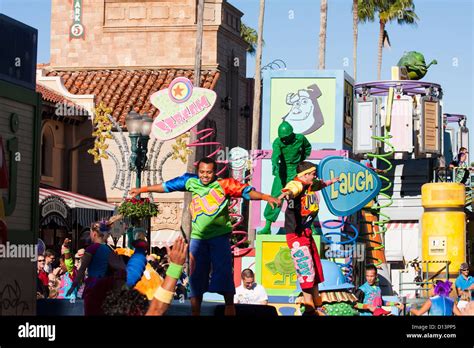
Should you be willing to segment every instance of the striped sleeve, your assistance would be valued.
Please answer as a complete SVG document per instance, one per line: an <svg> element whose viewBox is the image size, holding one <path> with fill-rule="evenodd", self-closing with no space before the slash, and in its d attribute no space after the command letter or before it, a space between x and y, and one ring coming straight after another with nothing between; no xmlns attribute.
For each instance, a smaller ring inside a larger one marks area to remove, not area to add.
<svg viewBox="0 0 474 348"><path fill-rule="evenodd" d="M187 173L183 175L170 180L165 182L162 184L163 188L166 193L177 191L186 191L186 183L189 179L193 178L197 178L196 174Z"/></svg>
<svg viewBox="0 0 474 348"><path fill-rule="evenodd" d="M243 184L236 180L232 178L225 178L227 179L223 179L219 180L219 184L223 189L226 195L227 195L231 197L241 197L247 200L250 200L249 193L255 188L247 184Z"/></svg>
<svg viewBox="0 0 474 348"><path fill-rule="evenodd" d="M282 192L291 192L291 193L293 196L294 197L298 196L303 190L303 185L301 182L293 180L293 181L288 182L286 186L282 189Z"/></svg>

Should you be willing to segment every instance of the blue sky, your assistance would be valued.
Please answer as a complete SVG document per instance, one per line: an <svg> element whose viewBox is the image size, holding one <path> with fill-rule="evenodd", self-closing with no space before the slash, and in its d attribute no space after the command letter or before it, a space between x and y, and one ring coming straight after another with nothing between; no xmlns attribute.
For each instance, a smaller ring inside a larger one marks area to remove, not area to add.
<svg viewBox="0 0 474 348"><path fill-rule="evenodd" d="M417 26L401 26L391 22L387 27L392 45L392 49L384 49L383 58L382 79L390 79L390 66L395 65L405 51L415 50L423 53L427 62L436 59L439 64L431 67L424 80L441 84L444 90L444 112L466 114L469 120L468 127L474 133L474 61L474 46L473 42L474 20L474 2L470 0L415 0L416 9L419 19ZM319 0L267 0L265 14L263 64L267 64L275 59L285 60L288 69L300 70L315 69L318 63ZM344 69L352 76L352 0L329 0L328 15L326 69ZM51 5L50 0L0 0L0 12L39 29L38 62L49 62L50 19ZM371 81L376 80L378 23L368 23L359 25L358 60L358 82ZM244 13L243 22L257 29L258 23L259 0L228 0ZM255 59L249 56L247 74L250 78L255 75Z"/></svg>
<svg viewBox="0 0 474 348"><path fill-rule="evenodd" d="M416 26L401 26L396 23L391 23L387 26L392 48L383 50L382 79L390 79L390 67L396 64L405 51L418 51L424 54L427 63L435 58L439 64L431 67L423 80L438 83L442 86L444 92L443 101L443 112L464 114L468 116L468 127L470 131L470 143L472 148L474 141L474 43L473 39L474 25L474 0L414 0L416 12L419 18ZM290 70L316 69L318 64L319 16L320 0L267 0L265 10L264 33L265 46L263 51L262 66L276 59L282 59ZM353 76L352 52L353 48L352 10L352 0L328 0L328 20L326 50L326 69L343 69ZM359 25L357 76L357 83L377 80L377 50L379 26L376 22ZM256 29L258 28L259 0L228 0L232 4L244 13L243 22ZM249 56L247 72L248 77L255 77L255 59Z"/></svg>
<svg viewBox="0 0 474 348"><path fill-rule="evenodd" d="M474 13L474 2L470 0L415 0L415 9L419 19L417 26L402 26L391 22L387 27L392 47L383 51L382 79L390 79L390 66L395 65L404 52L415 50L423 53L427 62L436 59L439 65L432 66L423 80L440 83L444 91L444 112L468 114L470 130L474 131L473 83L474 79L473 45ZM286 62L287 68L296 70L315 69L318 63L319 7L321 2L313 0L266 0L264 31L265 46L263 52L262 65L267 64L275 59L281 59ZM353 75L352 54L353 45L352 12L352 0L329 0L326 52L326 69L343 69ZM376 81L377 71L377 63L378 23L359 24L357 82ZM258 29L259 0L229 0L230 3L245 13L242 19L245 24ZM255 75L255 59L249 57L247 73L249 77ZM350 65L344 66L345 60Z"/></svg>

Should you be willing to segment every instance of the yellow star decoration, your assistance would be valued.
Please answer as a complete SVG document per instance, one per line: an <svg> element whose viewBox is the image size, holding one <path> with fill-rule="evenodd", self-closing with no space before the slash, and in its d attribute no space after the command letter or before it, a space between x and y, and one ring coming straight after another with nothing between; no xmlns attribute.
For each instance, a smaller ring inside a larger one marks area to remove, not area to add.
<svg viewBox="0 0 474 348"><path fill-rule="evenodd" d="M173 152L172 159L177 160L175 159L179 159L184 163L188 162L187 161L187 156L192 153L192 150L187 147L187 143L185 139L190 137L189 136L189 132L188 132L176 138L176 143L172 145ZM183 151L182 153L180 152Z"/></svg>
<svg viewBox="0 0 474 348"><path fill-rule="evenodd" d="M94 164L98 163L102 158L107 159L110 157L104 152L108 149L108 145L105 143L107 139L112 139L111 131L112 129L112 124L106 115L111 114L112 109L107 107L101 102L98 107L94 109L95 116L93 122L95 129L92 135L96 137L93 148L88 150L88 153L94 156Z"/></svg>

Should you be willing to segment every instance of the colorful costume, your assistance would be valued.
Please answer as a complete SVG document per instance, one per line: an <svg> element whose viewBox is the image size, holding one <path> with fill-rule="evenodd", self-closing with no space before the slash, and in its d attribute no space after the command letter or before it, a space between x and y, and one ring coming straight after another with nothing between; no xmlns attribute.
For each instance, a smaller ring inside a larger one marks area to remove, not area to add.
<svg viewBox="0 0 474 348"><path fill-rule="evenodd" d="M85 252L92 255L92 259L88 267L88 276L85 281L85 287L83 295L84 301L84 312L86 316L91 315L104 315L101 307L107 292L112 289L113 282L113 278L107 275L109 257L111 252L113 252L111 248L105 244L95 243L86 248Z"/></svg>
<svg viewBox="0 0 474 348"><path fill-rule="evenodd" d="M60 299L73 299L77 298L78 289L76 288L73 292L73 293L68 296L66 296L67 293L73 284L73 281L76 275L75 269L73 272L67 272L64 274L60 276L60 281L58 290L58 294L57 298Z"/></svg>
<svg viewBox="0 0 474 348"><path fill-rule="evenodd" d="M116 254L130 257L126 267L126 284L128 288L133 288L146 296L151 301L158 287L163 283L163 279L146 260L146 250L148 250L148 245L143 241L140 240L133 242L134 250L126 248L118 248L114 250Z"/></svg>
<svg viewBox="0 0 474 348"><path fill-rule="evenodd" d="M449 296L451 289L452 284L449 280L443 281L438 280L433 288L434 296L429 298L429 300L423 304L422 309L430 301L430 305L428 311L428 316L452 316L454 312L454 300L450 299ZM406 305L407 312L413 314L418 315L422 315L427 311L423 310L423 312L413 313L413 309L411 305Z"/></svg>
<svg viewBox="0 0 474 348"><path fill-rule="evenodd" d="M287 122L282 122L278 130L278 138L275 139L272 145L272 173L275 177L272 186L271 195L275 197L279 196L283 187L297 174L296 169L298 164L306 159L311 154L311 145L305 136L301 134L294 134L292 126ZM282 208L277 206L273 208L268 203L264 212L264 216L267 221L267 225L258 234L269 234L271 223L275 222Z"/></svg>
<svg viewBox="0 0 474 348"><path fill-rule="evenodd" d="M311 227L319 210L319 200L316 192L329 185L331 181L323 182L320 180L315 180L312 185L306 185L297 177L296 177L286 185L282 192L292 192L292 198L289 203L285 213L285 222L286 238L297 273L298 280L302 289L308 289L324 281L323 273L320 259L317 248L312 235Z"/></svg>
<svg viewBox="0 0 474 348"><path fill-rule="evenodd" d="M430 298L431 304L428 315L433 316L453 316L454 300L448 297L451 290L452 283L448 280L446 281L437 281L437 282L433 289L435 296Z"/></svg>
<svg viewBox="0 0 474 348"><path fill-rule="evenodd" d="M69 296L66 295L73 284L73 280L74 281L77 274L77 270L74 266L74 262L73 258L69 258L64 260L67 269L66 273L62 274L60 277L60 282L58 290L58 294L57 299L73 299L77 298L78 289L76 287L74 290Z"/></svg>
<svg viewBox="0 0 474 348"><path fill-rule="evenodd" d="M435 296L430 298L431 304L431 306L428 313L430 316L452 316L453 314L454 301L450 298L445 296Z"/></svg>
<svg viewBox="0 0 474 348"><path fill-rule="evenodd" d="M230 246L230 234L232 230L232 226L229 215L229 197L242 197L249 200L249 192L255 189L247 184L243 184L232 178L215 180L207 185L202 184L197 175L188 173L162 184L165 192L188 191L192 193L190 208L192 219L192 229L190 247L191 261L190 280L190 297L201 296L204 292L235 293L232 270L232 256ZM212 270L212 274L209 282L209 275Z"/></svg>
<svg viewBox="0 0 474 348"><path fill-rule="evenodd" d="M367 282L360 286L355 293L359 300L359 302L356 306L357 309L361 310L361 316L378 316L389 315L392 313L381 308L384 304L382 297L381 288L375 284L370 286ZM397 302L387 301L385 303L386 306L393 306L397 305ZM373 313L368 310L370 305L376 308Z"/></svg>

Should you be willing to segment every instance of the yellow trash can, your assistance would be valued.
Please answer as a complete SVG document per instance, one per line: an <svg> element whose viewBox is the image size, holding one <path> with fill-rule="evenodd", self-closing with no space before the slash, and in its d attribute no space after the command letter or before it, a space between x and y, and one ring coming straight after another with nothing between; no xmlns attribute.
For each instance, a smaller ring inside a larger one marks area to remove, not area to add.
<svg viewBox="0 0 474 348"><path fill-rule="evenodd" d="M424 208L424 212L422 218L422 257L423 261L432 261L423 265L425 273L427 266L430 274L437 272L445 265L442 261L451 261L449 268L450 278L458 277L460 264L466 261L466 217L464 212L465 200L465 186L458 183L429 183L422 186L422 204ZM445 273L445 270L440 275L441 278ZM436 262L440 264L434 264L430 262Z"/></svg>

